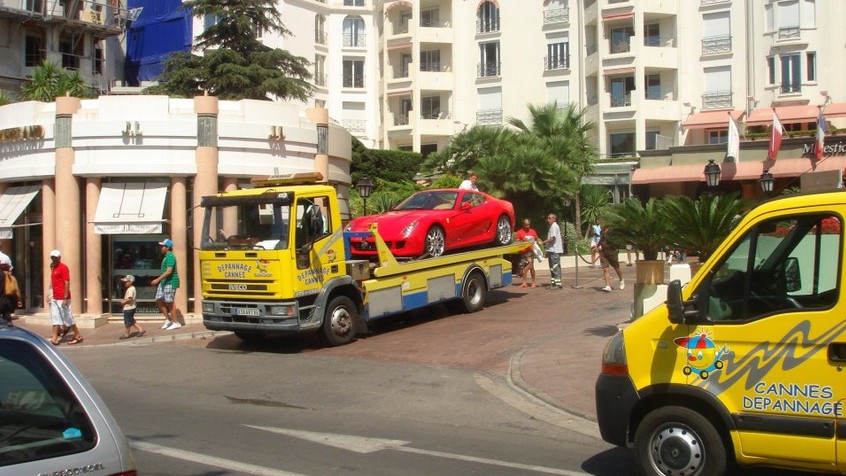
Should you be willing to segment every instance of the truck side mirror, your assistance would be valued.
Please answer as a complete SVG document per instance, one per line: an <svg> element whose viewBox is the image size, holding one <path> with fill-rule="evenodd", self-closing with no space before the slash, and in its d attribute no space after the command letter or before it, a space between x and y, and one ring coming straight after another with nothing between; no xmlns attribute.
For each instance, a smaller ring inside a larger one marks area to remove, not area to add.
<svg viewBox="0 0 846 476"><path fill-rule="evenodd" d="M684 302L682 301L681 284L680 280L676 279L669 282L667 290L667 299L666 303L668 310L668 317L670 322L674 324L684 324Z"/></svg>

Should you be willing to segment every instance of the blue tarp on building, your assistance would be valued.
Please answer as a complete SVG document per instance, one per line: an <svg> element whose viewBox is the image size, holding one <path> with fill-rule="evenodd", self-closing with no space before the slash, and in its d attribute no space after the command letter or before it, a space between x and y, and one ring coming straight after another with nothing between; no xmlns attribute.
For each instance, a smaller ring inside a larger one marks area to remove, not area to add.
<svg viewBox="0 0 846 476"><path fill-rule="evenodd" d="M128 86L139 86L141 81L154 81L163 71L165 62L171 53L179 51L190 51L193 37L191 9L179 9L182 4L182 0L128 0L128 9L143 7L139 18L129 25L126 43L125 77Z"/></svg>

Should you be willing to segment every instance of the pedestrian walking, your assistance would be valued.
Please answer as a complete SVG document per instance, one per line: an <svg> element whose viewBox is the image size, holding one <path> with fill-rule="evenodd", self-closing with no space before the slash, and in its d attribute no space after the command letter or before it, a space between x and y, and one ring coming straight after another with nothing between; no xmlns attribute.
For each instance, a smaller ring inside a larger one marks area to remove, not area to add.
<svg viewBox="0 0 846 476"><path fill-rule="evenodd" d="M619 290L625 289L625 283L620 268L617 249L608 239L609 230L606 228L602 233L598 243L598 247L601 265L603 270L603 274L605 286L602 290L608 292L612 292L611 281L611 268L615 271L619 280Z"/></svg>
<svg viewBox="0 0 846 476"><path fill-rule="evenodd" d="M70 278L69 269L61 260L61 254L59 250L55 249L50 252L51 266L51 277L49 299L49 304L52 328L51 344L59 345L64 334L69 331L73 332L73 339L67 343L71 345L83 342L83 337L79 331L72 314L71 303Z"/></svg>
<svg viewBox="0 0 846 476"><path fill-rule="evenodd" d="M183 325L179 322L175 305L175 294L180 284L177 266L176 258L173 252L173 241L168 238L158 243L161 251L164 256L162 261L160 270L161 272L160 276L152 280L151 284L157 286L155 302L166 319L160 329L171 330L180 329Z"/></svg>
<svg viewBox="0 0 846 476"><path fill-rule="evenodd" d="M136 301L137 293L134 284L136 278L132 275L127 275L121 280L125 288L124 296L121 302L123 309L123 313L125 332L119 339L128 339L131 335L131 328L136 328L138 337L145 335L145 330L135 321L136 305Z"/></svg>
<svg viewBox="0 0 846 476"><path fill-rule="evenodd" d="M527 275L531 275L531 287L536 288L536 278L534 266L534 252L533 247L529 247L528 249L520 253L520 259L519 266L522 283L520 287L527 287ZM531 221L525 218L522 222L522 228L516 232L515 239L518 241L524 241L533 243L539 242L539 237L534 229L531 228Z"/></svg>
<svg viewBox="0 0 846 476"><path fill-rule="evenodd" d="M458 189L465 189L469 190L478 191L477 183L478 175L474 172L469 172L467 178L461 182Z"/></svg>
<svg viewBox="0 0 846 476"><path fill-rule="evenodd" d="M598 221L599 220L595 220L590 226L590 245L591 259L589 267L594 268L596 261L598 257L598 250L599 242L602 231L602 229Z"/></svg>
<svg viewBox="0 0 846 476"><path fill-rule="evenodd" d="M551 276L550 289L558 288L562 288L561 270L560 261L560 256L563 252L563 243L556 215L551 212L547 218L549 225L549 229L547 238L544 242Z"/></svg>
<svg viewBox="0 0 846 476"><path fill-rule="evenodd" d="M15 277L12 273L12 265L10 257L4 253L0 252L0 270L2 270L2 279L0 279L0 286L3 286L0 290L0 319L4 319L10 323L12 322L12 315L15 311L21 302L19 289L17 281Z"/></svg>

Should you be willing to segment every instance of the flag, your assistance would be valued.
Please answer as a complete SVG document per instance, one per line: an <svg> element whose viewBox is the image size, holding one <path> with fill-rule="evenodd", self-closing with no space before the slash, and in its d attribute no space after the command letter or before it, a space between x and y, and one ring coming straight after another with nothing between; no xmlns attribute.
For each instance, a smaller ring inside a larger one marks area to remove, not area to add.
<svg viewBox="0 0 846 476"><path fill-rule="evenodd" d="M729 112L728 135L727 158L735 160L733 161L738 161L739 157L739 143L740 141L738 125Z"/></svg>
<svg viewBox="0 0 846 476"><path fill-rule="evenodd" d="M774 110L773 113L773 122L769 144L768 153L768 158L774 161L776 160L781 144L783 133L783 128Z"/></svg>
<svg viewBox="0 0 846 476"><path fill-rule="evenodd" d="M823 158L824 149L825 129L825 120L821 110L817 121L817 129L814 153L814 165L818 162Z"/></svg>

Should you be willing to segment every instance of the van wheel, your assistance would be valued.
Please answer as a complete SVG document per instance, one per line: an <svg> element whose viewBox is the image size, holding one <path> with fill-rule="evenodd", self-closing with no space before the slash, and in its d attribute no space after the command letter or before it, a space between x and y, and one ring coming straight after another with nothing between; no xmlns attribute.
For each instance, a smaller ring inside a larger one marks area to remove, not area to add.
<svg viewBox="0 0 846 476"><path fill-rule="evenodd" d="M487 289L487 283L483 276L478 272L472 272L467 278L463 284L461 297L459 301L459 309L464 312L469 313L473 313L483 308L486 299Z"/></svg>
<svg viewBox="0 0 846 476"><path fill-rule="evenodd" d="M322 335L327 345L332 346L340 346L351 342L355 339L356 333L355 325L357 317L357 308L354 302L346 296L337 296L331 300L326 309L322 326Z"/></svg>
<svg viewBox="0 0 846 476"><path fill-rule="evenodd" d="M499 245L507 245L511 243L512 237L512 229L510 221L506 215L503 215L498 218L496 225L495 236L494 244Z"/></svg>
<svg viewBox="0 0 846 476"><path fill-rule="evenodd" d="M727 470L727 451L719 434L714 426L707 418L688 408L677 406L668 406L654 411L645 416L638 427L634 441L634 453L639 467L644 474L650 476L724 476Z"/></svg>

